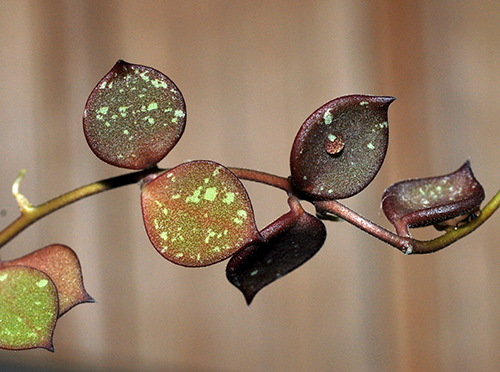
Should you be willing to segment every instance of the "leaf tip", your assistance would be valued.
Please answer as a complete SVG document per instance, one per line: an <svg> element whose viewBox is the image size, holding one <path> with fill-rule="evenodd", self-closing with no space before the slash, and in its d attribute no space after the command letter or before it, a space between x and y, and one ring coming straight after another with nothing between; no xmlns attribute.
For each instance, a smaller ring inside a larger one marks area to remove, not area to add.
<svg viewBox="0 0 500 372"><path fill-rule="evenodd" d="M251 304L256 294L256 292L248 293L243 292L243 294L245 298L247 306L250 307Z"/></svg>
<svg viewBox="0 0 500 372"><path fill-rule="evenodd" d="M85 298L82 298L82 303L96 303L96 300L86 292L85 293L83 297Z"/></svg>
<svg viewBox="0 0 500 372"><path fill-rule="evenodd" d="M50 352L54 353L55 351L52 340L51 338L50 342L47 343L47 345L41 345L40 348L42 348Z"/></svg>

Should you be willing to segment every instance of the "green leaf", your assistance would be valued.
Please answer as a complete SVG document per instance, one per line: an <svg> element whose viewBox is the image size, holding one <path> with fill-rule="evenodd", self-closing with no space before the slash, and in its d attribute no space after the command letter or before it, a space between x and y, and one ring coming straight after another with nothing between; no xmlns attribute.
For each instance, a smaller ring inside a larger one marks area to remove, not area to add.
<svg viewBox="0 0 500 372"><path fill-rule="evenodd" d="M251 245L236 253L229 261L226 270L226 276L230 282L242 291L248 305L250 304L256 294L264 287L294 270L302 265L316 254L323 245L326 238L326 229L324 225L319 219L305 211L296 197L289 197L290 211L279 218L261 231L264 240Z"/></svg>
<svg viewBox="0 0 500 372"><path fill-rule="evenodd" d="M325 200L347 198L360 192L371 182L378 172L384 160L388 143L388 124L387 113L389 105L396 98L359 95L351 95L335 99L327 103L314 112L304 123L296 136L292 150L290 162L293 183L297 189L306 195L308 199Z"/></svg>
<svg viewBox="0 0 500 372"><path fill-rule="evenodd" d="M210 265L225 259L260 237L255 224L253 210L247 192L239 179L229 170L218 163L202 160L182 164L166 172L149 182L143 184L141 195L143 217L147 233L153 245L162 256L171 261L180 265L193 267Z"/></svg>
<svg viewBox="0 0 500 372"><path fill-rule="evenodd" d="M56 288L53 282L44 272L28 267L17 266L0 269L0 348L18 350L34 348L44 348L53 352L52 337L58 314L58 298Z"/></svg>
<svg viewBox="0 0 500 372"><path fill-rule="evenodd" d="M472 171L468 160L461 168L451 174L427 178L406 180L394 184L385 190L382 199L382 207L386 216L394 226L399 235L409 236L409 227L421 227L435 224L468 214L478 209L485 196L484 189L475 178Z"/></svg>
<svg viewBox="0 0 500 372"><path fill-rule="evenodd" d="M83 303L95 302L93 298L87 293L84 287L80 263L78 257L72 249L66 246L58 244L53 244L31 253L21 258L3 263L5 267L18 266L27 266L41 271L49 276L56 286L58 292L59 302L59 317L64 314L76 305Z"/></svg>
<svg viewBox="0 0 500 372"><path fill-rule="evenodd" d="M159 71L149 67L132 64L119 60L111 70L96 86L91 93L86 104L83 119L83 126L86 139L91 149L100 159L115 166L132 169L146 169L155 165L166 156L179 140L185 128L186 112L184 100L180 91L170 79Z"/></svg>

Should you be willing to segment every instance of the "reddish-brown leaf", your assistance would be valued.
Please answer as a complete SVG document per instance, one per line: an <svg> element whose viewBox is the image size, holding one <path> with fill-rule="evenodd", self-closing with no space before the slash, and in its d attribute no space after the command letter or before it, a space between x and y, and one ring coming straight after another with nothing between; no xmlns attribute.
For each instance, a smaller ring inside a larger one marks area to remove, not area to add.
<svg viewBox="0 0 500 372"><path fill-rule="evenodd" d="M94 302L94 300L86 291L84 287L79 259L73 250L65 245L54 244L38 250L18 259L1 263L4 267L23 266L27 266L41 271L48 275L54 283L57 289L59 298L59 317L78 304L85 303Z"/></svg>
<svg viewBox="0 0 500 372"><path fill-rule="evenodd" d="M469 160L463 166L456 171L447 175L428 178L406 180L394 184L385 190L382 199L382 207L386 216L395 227L398 234L405 236L409 235L408 228L426 226L449 220L462 215L466 215L478 209L485 196L484 190L472 173Z"/></svg>
<svg viewBox="0 0 500 372"><path fill-rule="evenodd" d="M83 126L86 139L93 152L102 160L115 166L132 169L146 169L155 165L166 156L179 140L185 128L186 112L184 100L180 91L170 79L159 71L146 66L131 64L120 60L115 65L94 88L89 97L86 104L83 119Z"/></svg>
<svg viewBox="0 0 500 372"><path fill-rule="evenodd" d="M253 211L249 197L241 181L231 172L220 164L209 161L192 161L178 166L164 173L153 180L143 184L141 196L143 217L147 233L153 245L162 256L171 261L180 265L193 267L210 265L225 259L260 237L255 224Z"/></svg>

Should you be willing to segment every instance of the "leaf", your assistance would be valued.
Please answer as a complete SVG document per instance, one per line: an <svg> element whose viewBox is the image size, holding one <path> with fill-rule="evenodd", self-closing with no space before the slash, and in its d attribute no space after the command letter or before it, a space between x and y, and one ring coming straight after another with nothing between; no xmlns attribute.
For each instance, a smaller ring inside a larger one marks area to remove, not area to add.
<svg viewBox="0 0 500 372"><path fill-rule="evenodd" d="M57 289L59 298L59 317L64 314L76 305L83 303L95 302L93 298L87 293L84 287L80 263L77 256L73 250L66 246L58 244L54 244L38 250L21 258L3 263L4 267L21 266L27 266L41 271L48 275L54 283Z"/></svg>
<svg viewBox="0 0 500 372"><path fill-rule="evenodd" d="M409 236L408 228L428 226L443 221L452 219L458 216L469 214L478 208L485 197L484 189L475 178L472 171L468 160L463 166L456 171L447 175L429 178L405 180L394 184L385 190L382 199L382 207L386 216L395 227L398 234L404 236Z"/></svg>
<svg viewBox="0 0 500 372"><path fill-rule="evenodd" d="M250 243L260 238L255 224L253 211L249 197L240 180L226 168L215 162L201 160L182 164L166 172L149 182L143 184L141 195L143 217L147 233L153 245L162 256L176 264L193 267L210 265L225 259Z"/></svg>
<svg viewBox="0 0 500 372"><path fill-rule="evenodd" d="M323 245L326 238L326 229L323 223L316 217L304 211L296 197L289 198L290 211L262 230L261 234L265 241L256 242L235 254L230 260L226 269L226 274L229 281L242 291L249 306L255 295L264 287L299 267L315 255Z"/></svg>
<svg viewBox="0 0 500 372"><path fill-rule="evenodd" d="M36 348L44 348L53 352L52 337L58 314L58 300L56 287L49 277L44 272L28 267L17 266L0 269L0 347L5 349L18 350Z"/></svg>
<svg viewBox="0 0 500 372"><path fill-rule="evenodd" d="M86 139L91 149L100 159L115 166L132 169L146 169L155 165L166 156L179 140L185 128L186 112L184 100L180 91L170 79L159 71L149 67L132 64L119 60L115 65L94 88L89 97L86 104L83 117L83 126Z"/></svg>
<svg viewBox="0 0 500 372"><path fill-rule="evenodd" d="M291 154L291 164L292 180L295 187L310 199L327 200L347 198L360 192L371 182L378 172L384 160L388 143L388 124L387 113L389 105L396 99L392 97L357 95L351 95L334 99L318 109L304 122L295 139Z"/></svg>

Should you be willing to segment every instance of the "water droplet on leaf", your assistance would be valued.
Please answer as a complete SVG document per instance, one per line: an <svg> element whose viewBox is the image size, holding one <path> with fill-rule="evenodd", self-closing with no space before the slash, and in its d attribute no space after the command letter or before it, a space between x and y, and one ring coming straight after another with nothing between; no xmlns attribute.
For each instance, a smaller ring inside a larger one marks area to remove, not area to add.
<svg viewBox="0 0 500 372"><path fill-rule="evenodd" d="M327 103L314 112L304 123L296 136L292 150L290 162L293 182L296 188L310 198L318 200L328 200L346 198L356 194L365 188L373 179L378 172L383 162L387 150L388 138L387 112L390 104L396 98L373 96L351 95L335 99Z"/></svg>
<svg viewBox="0 0 500 372"><path fill-rule="evenodd" d="M336 132L335 134L332 133L328 135L326 139L325 138L324 146L327 153L331 155L335 155L340 153L343 150L344 146L344 141L341 133Z"/></svg>

